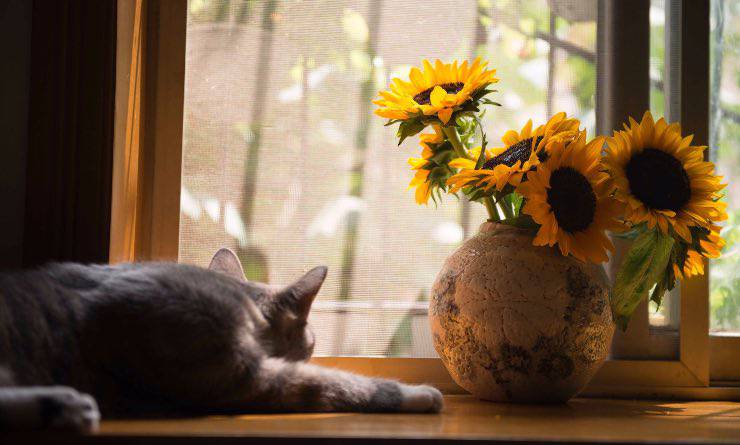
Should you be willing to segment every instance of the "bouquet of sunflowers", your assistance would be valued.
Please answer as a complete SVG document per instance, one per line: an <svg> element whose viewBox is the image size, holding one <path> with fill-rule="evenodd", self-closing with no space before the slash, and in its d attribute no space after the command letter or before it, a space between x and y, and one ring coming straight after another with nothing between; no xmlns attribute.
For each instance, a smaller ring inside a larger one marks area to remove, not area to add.
<svg viewBox="0 0 740 445"><path fill-rule="evenodd" d="M398 124L399 145L407 138L420 134L421 155L408 160L415 173L410 185L415 191L416 203L425 204L431 199L435 202L446 193L485 205L490 221L532 230L535 245L557 246L562 254L595 263L605 263L615 248L607 232L634 240L616 276L611 302L614 319L624 330L637 304L648 297L659 304L664 293L675 286L675 281L704 273L705 258L717 258L724 244L717 223L727 218L720 192L724 187L712 163L705 161L705 147L692 145L692 136L682 136L680 125L660 119L656 122L648 110L639 122L632 119L610 137L598 136L589 139L578 120L559 112L541 125L534 127L530 119L520 131L509 130L501 138L502 145L490 148L480 120L484 117L483 105L500 105L487 97L498 90L490 88L498 81L493 70L478 58L471 63L423 62L423 69L411 68L408 82L394 77L388 90L379 92L375 114L388 119L387 125Z"/></svg>

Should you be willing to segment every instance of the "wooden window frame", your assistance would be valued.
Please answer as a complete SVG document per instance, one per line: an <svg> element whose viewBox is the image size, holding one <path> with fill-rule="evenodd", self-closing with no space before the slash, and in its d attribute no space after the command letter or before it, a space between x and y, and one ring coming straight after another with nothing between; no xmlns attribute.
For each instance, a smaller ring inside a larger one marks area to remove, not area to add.
<svg viewBox="0 0 740 445"><path fill-rule="evenodd" d="M178 260L185 60L187 0L132 0L119 3L118 19L117 78L110 261ZM681 287L679 341L679 354L677 360L608 360L582 394L589 396L701 398L740 398L740 386L730 386L729 381L740 380L738 365L731 351L740 351L739 338L709 336L708 279L702 276L684 282ZM598 69L597 126L601 133L619 126L627 115L638 116L649 107L648 49L649 29L649 0L625 1L599 0L598 40L600 45ZM667 0L679 4L682 35L693 37L681 40L682 55L678 69L682 96L680 102L671 97L672 106L679 106L683 127L696 135L695 141L706 143L708 121L708 78L709 8L704 3L685 0ZM317 357L314 362L376 376L392 377L406 381L431 383L448 393L463 392L453 381L438 358ZM635 69L635 50L644 58L640 69ZM720 376L722 387L712 385L713 375ZM710 353L716 366L710 369Z"/></svg>
<svg viewBox="0 0 740 445"><path fill-rule="evenodd" d="M110 262L132 261L177 260L178 255L182 150L183 112L187 0L130 0L119 2L118 19L120 24L118 33L113 186Z"/></svg>

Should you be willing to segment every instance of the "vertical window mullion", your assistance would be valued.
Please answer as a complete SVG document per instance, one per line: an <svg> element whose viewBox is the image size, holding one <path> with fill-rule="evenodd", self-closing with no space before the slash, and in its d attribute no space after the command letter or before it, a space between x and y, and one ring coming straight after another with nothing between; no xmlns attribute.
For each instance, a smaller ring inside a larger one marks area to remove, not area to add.
<svg viewBox="0 0 740 445"><path fill-rule="evenodd" d="M613 130L620 129L627 116L639 117L650 105L649 89L650 85L649 69L650 41L649 0L620 1L616 0L599 0L598 7L597 40L597 82L596 125L598 134L611 134ZM650 356L649 327L647 301L637 307L627 332L616 332L612 350L613 357L618 358L646 359ZM629 244L623 240L615 240L616 252L608 266L609 274L613 278Z"/></svg>
<svg viewBox="0 0 740 445"><path fill-rule="evenodd" d="M710 24L709 20L710 2L681 0L681 12L680 115L683 135L694 134L692 145L706 145L708 141L709 115L709 54ZM705 263L707 274L695 277L682 283L681 316L681 359L703 383L709 384L709 288L708 268Z"/></svg>

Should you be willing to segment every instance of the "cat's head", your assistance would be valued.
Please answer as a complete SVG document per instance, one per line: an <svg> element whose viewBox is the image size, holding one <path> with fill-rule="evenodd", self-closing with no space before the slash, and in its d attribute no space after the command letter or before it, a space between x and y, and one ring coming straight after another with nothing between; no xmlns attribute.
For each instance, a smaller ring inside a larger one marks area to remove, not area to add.
<svg viewBox="0 0 740 445"><path fill-rule="evenodd" d="M257 306L261 314L254 314L253 318L260 319L263 340L270 343L270 349L273 355L292 361L301 361L309 359L313 352L315 341L314 334L307 321L312 304L327 275L327 267L319 266L311 270L298 280L287 286L274 286L249 282L250 285L259 287L263 296ZM226 248L221 248L214 256L208 268L243 282L247 283L240 260L234 252Z"/></svg>

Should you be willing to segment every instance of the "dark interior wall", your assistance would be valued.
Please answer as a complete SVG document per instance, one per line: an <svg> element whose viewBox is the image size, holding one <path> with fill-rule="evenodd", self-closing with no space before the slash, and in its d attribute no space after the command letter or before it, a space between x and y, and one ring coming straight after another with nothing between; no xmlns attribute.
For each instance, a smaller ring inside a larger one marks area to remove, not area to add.
<svg viewBox="0 0 740 445"><path fill-rule="evenodd" d="M24 228L26 164L26 158L28 142L28 118L31 36L32 0L1 0L0 5L0 54L4 55L0 73L0 206L0 268L15 268L21 266Z"/></svg>
<svg viewBox="0 0 740 445"><path fill-rule="evenodd" d="M116 0L62 0L44 1L36 0L32 9L32 29L31 33L28 120L28 149L26 155L26 180L22 267L31 267L53 261L108 262L110 224L116 41Z"/></svg>
<svg viewBox="0 0 740 445"><path fill-rule="evenodd" d="M113 135L113 110L115 91L116 0L0 0L0 166L0 269L30 267L52 261L106 262L108 258Z"/></svg>

